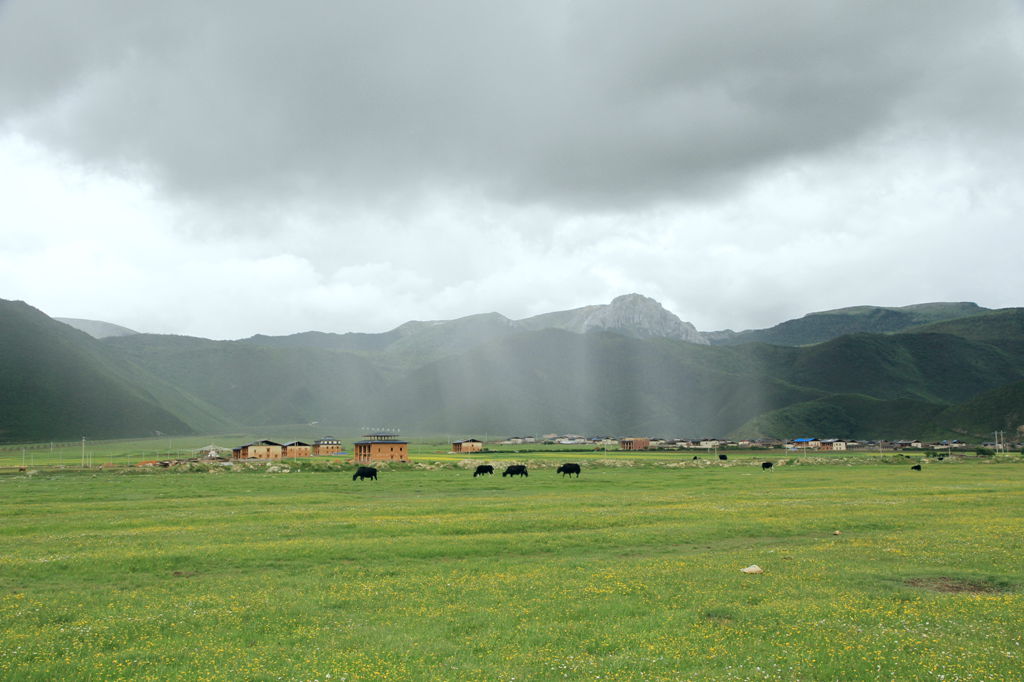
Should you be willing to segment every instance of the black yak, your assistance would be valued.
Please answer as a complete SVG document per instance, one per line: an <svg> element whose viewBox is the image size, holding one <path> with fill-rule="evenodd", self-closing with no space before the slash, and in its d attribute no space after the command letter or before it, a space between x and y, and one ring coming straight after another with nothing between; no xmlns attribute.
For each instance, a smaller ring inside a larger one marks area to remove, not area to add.
<svg viewBox="0 0 1024 682"><path fill-rule="evenodd" d="M493 475L494 470L492 465L478 465L473 475L475 477L486 474Z"/></svg>
<svg viewBox="0 0 1024 682"><path fill-rule="evenodd" d="M353 475L352 480L355 481L356 479L363 480L368 478L373 480L377 480L377 469L373 467L360 466Z"/></svg>
<svg viewBox="0 0 1024 682"><path fill-rule="evenodd" d="M762 462L761 466L763 470L771 470L774 466L773 462L767 461L766 462Z"/></svg>
<svg viewBox="0 0 1024 682"><path fill-rule="evenodd" d="M519 476L528 477L528 473L526 465L509 465L505 470L502 475L503 477L508 476Z"/></svg>
<svg viewBox="0 0 1024 682"><path fill-rule="evenodd" d="M911 467L911 470L920 471L922 470L922 466L920 464L916 464Z"/></svg>
<svg viewBox="0 0 1024 682"><path fill-rule="evenodd" d="M719 454L718 457L718 459L724 461L728 459L727 455L723 454Z"/></svg>
<svg viewBox="0 0 1024 682"><path fill-rule="evenodd" d="M557 468L556 474L557 473L564 475L562 476L568 475L570 476L575 473L578 478L582 469L578 463L566 463Z"/></svg>

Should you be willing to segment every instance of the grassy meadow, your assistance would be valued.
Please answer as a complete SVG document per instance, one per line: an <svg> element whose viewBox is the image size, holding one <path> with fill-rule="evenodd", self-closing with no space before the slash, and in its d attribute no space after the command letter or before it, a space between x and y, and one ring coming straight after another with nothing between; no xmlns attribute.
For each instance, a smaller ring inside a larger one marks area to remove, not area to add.
<svg viewBox="0 0 1024 682"><path fill-rule="evenodd" d="M197 680L663 680L696 679L735 680L996 680L1019 679L1024 668L1024 466L1008 461L967 460L926 463L922 472L878 462L781 466L768 473L746 461L680 467L641 462L619 467L584 459L583 477L562 480L550 459L535 461L529 478L477 477L453 465L385 470L377 482L352 482L349 471L245 473L118 469L83 472L54 470L0 475L0 678L21 680L88 679ZM752 563L765 569L759 576L739 572Z"/></svg>

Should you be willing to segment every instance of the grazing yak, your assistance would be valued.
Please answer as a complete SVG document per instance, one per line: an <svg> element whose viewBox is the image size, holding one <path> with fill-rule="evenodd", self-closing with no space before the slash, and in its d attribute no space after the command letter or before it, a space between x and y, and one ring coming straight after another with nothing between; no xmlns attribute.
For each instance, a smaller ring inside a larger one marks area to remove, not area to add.
<svg viewBox="0 0 1024 682"><path fill-rule="evenodd" d="M503 477L508 476L519 476L528 477L528 473L526 465L509 465L505 470L502 475Z"/></svg>
<svg viewBox="0 0 1024 682"><path fill-rule="evenodd" d="M353 475L352 480L355 481L356 479L363 480L368 478L373 480L377 480L377 469L373 467L360 466Z"/></svg>
<svg viewBox="0 0 1024 682"><path fill-rule="evenodd" d="M719 460L724 461L728 459L727 455L723 454L719 454L718 457Z"/></svg>
<svg viewBox="0 0 1024 682"><path fill-rule="evenodd" d="M774 465L772 461L765 461L767 462L762 462L761 466L762 470L772 470Z"/></svg>
<svg viewBox="0 0 1024 682"><path fill-rule="evenodd" d="M576 474L577 478L579 477L581 470L579 463L565 463L557 469L556 473L564 475L569 475Z"/></svg>
<svg viewBox="0 0 1024 682"><path fill-rule="evenodd" d="M493 476L494 470L492 465L478 465L473 475L475 477L487 474Z"/></svg>
<svg viewBox="0 0 1024 682"><path fill-rule="evenodd" d="M916 464L911 467L911 470L917 471L921 471L922 470L922 466L920 464Z"/></svg>

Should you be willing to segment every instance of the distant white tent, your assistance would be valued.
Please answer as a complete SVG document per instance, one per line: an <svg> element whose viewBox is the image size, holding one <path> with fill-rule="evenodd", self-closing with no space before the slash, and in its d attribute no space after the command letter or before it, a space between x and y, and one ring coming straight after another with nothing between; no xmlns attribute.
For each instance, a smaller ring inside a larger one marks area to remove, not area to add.
<svg viewBox="0 0 1024 682"><path fill-rule="evenodd" d="M192 450L191 452L196 455L211 457L216 457L224 455L230 455L233 448L211 444L200 448Z"/></svg>

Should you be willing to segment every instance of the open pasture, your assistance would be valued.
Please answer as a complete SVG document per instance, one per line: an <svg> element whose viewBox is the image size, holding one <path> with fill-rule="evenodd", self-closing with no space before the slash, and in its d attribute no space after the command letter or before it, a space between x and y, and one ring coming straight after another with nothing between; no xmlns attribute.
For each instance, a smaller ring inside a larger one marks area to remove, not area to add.
<svg viewBox="0 0 1024 682"><path fill-rule="evenodd" d="M785 466L768 473L751 466L692 468L620 468L585 465L581 479L563 479L550 468L537 470L528 479L472 478L472 471L456 469L382 471L379 481L352 482L350 473L191 473L122 471L0 476L0 679L278 679L293 680L802 679L999 680L1019 678L1024 663L1021 555L1024 542L1024 466L973 461L927 465L921 473L902 465ZM765 569L760 576L738 570L753 563Z"/></svg>

